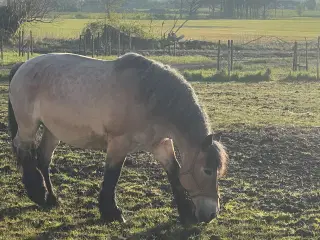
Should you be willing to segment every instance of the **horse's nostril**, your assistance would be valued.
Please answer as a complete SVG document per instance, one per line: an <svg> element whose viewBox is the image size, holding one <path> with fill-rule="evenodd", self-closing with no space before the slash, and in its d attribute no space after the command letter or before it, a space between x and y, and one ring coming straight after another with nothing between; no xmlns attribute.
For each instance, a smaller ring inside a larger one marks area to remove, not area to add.
<svg viewBox="0 0 320 240"><path fill-rule="evenodd" d="M216 218L217 214L216 216L216 213L212 213L210 216L210 219L212 219Z"/></svg>

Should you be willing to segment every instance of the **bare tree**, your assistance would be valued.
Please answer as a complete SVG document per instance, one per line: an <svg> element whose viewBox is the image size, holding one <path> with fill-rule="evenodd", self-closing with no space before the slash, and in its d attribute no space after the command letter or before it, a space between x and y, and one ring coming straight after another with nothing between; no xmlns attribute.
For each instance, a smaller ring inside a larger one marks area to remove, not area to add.
<svg viewBox="0 0 320 240"><path fill-rule="evenodd" d="M43 22L52 22L52 17L51 19L47 18L48 14L53 10L54 6L54 0L8 0L7 5L0 8L0 27L7 37L15 33L22 23L27 22L36 22L34 21Z"/></svg>
<svg viewBox="0 0 320 240"><path fill-rule="evenodd" d="M201 8L206 1L207 0L180 0L180 20L182 17L182 12L184 7L187 10L188 14L187 18L178 26L177 26L179 19L175 15L173 27L170 29L168 35L176 35L179 30L191 19L194 17L197 12L199 8Z"/></svg>
<svg viewBox="0 0 320 240"><path fill-rule="evenodd" d="M47 17L50 12L54 10L54 8L55 0L12 0L8 2L8 8L11 8L17 14L20 19L20 23L26 22L30 22L39 21L43 22L48 20Z"/></svg>
<svg viewBox="0 0 320 240"><path fill-rule="evenodd" d="M117 8L121 6L125 3L126 0L100 0L100 1L104 6L108 20L109 19L111 18L111 12L115 10Z"/></svg>

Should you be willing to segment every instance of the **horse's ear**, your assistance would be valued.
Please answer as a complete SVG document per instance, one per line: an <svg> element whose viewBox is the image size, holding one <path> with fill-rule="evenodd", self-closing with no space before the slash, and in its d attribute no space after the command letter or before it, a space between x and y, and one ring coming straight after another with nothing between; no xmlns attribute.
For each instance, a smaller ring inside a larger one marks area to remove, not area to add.
<svg viewBox="0 0 320 240"><path fill-rule="evenodd" d="M211 134L207 136L204 140L202 144L202 148L203 150L207 150L207 148L213 144L214 138L213 134Z"/></svg>

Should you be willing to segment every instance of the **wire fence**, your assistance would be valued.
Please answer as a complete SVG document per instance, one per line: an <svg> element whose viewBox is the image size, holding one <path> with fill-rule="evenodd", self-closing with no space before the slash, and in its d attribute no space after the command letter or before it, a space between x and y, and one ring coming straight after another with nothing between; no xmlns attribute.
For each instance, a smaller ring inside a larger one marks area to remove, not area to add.
<svg viewBox="0 0 320 240"><path fill-rule="evenodd" d="M268 68L281 72L285 69L295 72L304 71L316 76L319 80L319 45L320 37L302 41L294 41L290 42L274 36L260 36L245 42L241 42L234 40L212 42L197 40L186 40L171 38L167 36L160 40L148 39L142 39L109 29L95 35L91 33L80 35L78 39L37 41L35 34L31 31L27 33L21 30L18 34L18 41L12 47L4 46L2 37L0 40L0 48L1 52L0 59L2 68L13 63L16 58L11 54L15 54L19 59L26 60L32 57L34 53L67 52L96 57L108 55L120 55L132 51L147 55L195 56L195 55L204 56L211 60L206 64L202 63L182 64L177 66L177 68L184 69L190 69L209 68L219 70L225 70L230 74L234 71L251 71L264 70Z"/></svg>

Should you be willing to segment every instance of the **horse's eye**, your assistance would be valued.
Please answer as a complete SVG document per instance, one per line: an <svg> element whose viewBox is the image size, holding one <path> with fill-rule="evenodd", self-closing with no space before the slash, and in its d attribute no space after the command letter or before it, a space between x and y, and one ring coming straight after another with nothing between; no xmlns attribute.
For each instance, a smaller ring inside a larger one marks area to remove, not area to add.
<svg viewBox="0 0 320 240"><path fill-rule="evenodd" d="M210 176L214 173L213 172L212 169L209 169L207 168L203 170L205 174L206 174Z"/></svg>

